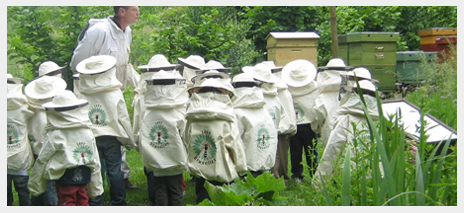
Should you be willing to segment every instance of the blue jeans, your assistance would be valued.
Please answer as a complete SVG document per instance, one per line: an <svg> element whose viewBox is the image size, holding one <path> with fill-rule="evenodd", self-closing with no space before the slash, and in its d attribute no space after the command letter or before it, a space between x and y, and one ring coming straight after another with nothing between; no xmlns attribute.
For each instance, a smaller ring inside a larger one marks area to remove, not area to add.
<svg viewBox="0 0 464 213"><path fill-rule="evenodd" d="M112 136L100 136L96 138L96 143L101 163L105 165L106 169L104 171L102 167L102 178L104 182L106 178L104 174L105 172L109 183L111 202L113 206L125 206L126 204L125 197L126 199L126 193L124 179L123 174L121 170L121 160L122 156L121 149L121 144L116 137ZM96 200L89 201L91 205L102 205L102 200L101 200L103 196L99 196Z"/></svg>
<svg viewBox="0 0 464 213"><path fill-rule="evenodd" d="M12 183L14 183L14 188L17 193L18 193L19 205L22 206L29 206L31 205L30 192L28 188L28 186L29 176L27 176L11 175L7 174L7 206L12 206L14 201L13 188Z"/></svg>
<svg viewBox="0 0 464 213"><path fill-rule="evenodd" d="M56 181L54 180L49 180L47 184L47 186L46 191L42 194L36 197L35 196L31 196L31 205L34 206L57 206L58 204L58 199L55 185Z"/></svg>

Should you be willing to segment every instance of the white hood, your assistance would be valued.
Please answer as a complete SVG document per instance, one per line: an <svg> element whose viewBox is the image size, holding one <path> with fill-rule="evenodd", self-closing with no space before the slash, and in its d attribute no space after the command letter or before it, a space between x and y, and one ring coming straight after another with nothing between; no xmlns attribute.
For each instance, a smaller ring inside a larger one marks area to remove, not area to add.
<svg viewBox="0 0 464 213"><path fill-rule="evenodd" d="M235 90L235 94L236 94L232 99L232 100L234 107L243 108L262 108L265 104L262 90L258 87L254 87L250 88L245 87L243 88L236 88Z"/></svg>
<svg viewBox="0 0 464 213"><path fill-rule="evenodd" d="M113 68L101 74L89 75L81 74L79 77L79 92L83 94L91 94L108 91L111 91L122 88L122 83L115 77L116 68Z"/></svg>

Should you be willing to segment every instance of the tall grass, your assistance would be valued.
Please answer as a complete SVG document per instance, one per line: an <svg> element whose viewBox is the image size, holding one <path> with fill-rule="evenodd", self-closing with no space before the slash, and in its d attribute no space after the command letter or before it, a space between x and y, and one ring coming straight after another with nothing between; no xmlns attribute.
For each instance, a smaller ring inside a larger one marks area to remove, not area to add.
<svg viewBox="0 0 464 213"><path fill-rule="evenodd" d="M432 112L439 119L445 119L445 124L456 127L457 118L456 114L457 98L456 58L451 53L449 59L436 64L436 72L417 90L411 92L408 97L417 102L421 109L420 132L419 140L413 141L406 136L403 125L398 122L399 114L388 118L382 117L378 122L374 122L370 115L365 114L369 133L371 137L369 141L358 141L356 135L361 134L353 124L355 139L347 143L344 156L337 163L335 174L332 181L323 183L323 193L328 205L378 206L457 206L457 146L451 146L451 139L437 144L431 144L426 142L427 131L424 119L425 114ZM379 94L377 93L379 115L383 115ZM350 162L356 162L354 167ZM366 111L364 99L363 106Z"/></svg>

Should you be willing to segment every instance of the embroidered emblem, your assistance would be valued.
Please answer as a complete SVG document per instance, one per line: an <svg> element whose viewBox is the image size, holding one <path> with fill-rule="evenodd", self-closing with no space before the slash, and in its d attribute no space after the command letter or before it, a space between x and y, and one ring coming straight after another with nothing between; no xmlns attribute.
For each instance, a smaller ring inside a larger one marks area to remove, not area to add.
<svg viewBox="0 0 464 213"><path fill-rule="evenodd" d="M169 136L168 135L167 129L163 123L161 122L156 122L155 124L150 130L149 136L151 140L150 145L155 148L162 148L167 146L168 144L167 140Z"/></svg>
<svg viewBox="0 0 464 213"><path fill-rule="evenodd" d="M15 144L19 142L19 136L17 128L13 125L8 125L7 128L7 141L8 145Z"/></svg>
<svg viewBox="0 0 464 213"><path fill-rule="evenodd" d="M260 130L259 128L258 133L256 141L257 142L256 144L259 149L265 149L269 147L270 145L269 140L270 136L269 132L265 127L264 125L261 125Z"/></svg>
<svg viewBox="0 0 464 213"><path fill-rule="evenodd" d="M207 130L203 130L199 136L195 138L193 145L193 150L195 154L195 155L194 159L199 163L205 165L209 165L215 163L216 159L216 153L217 149L216 144L212 136L211 137L211 132Z"/></svg>
<svg viewBox="0 0 464 213"><path fill-rule="evenodd" d="M93 160L93 153L90 147L84 143L82 142L78 142L78 146L73 151L73 157L79 165L85 165L89 162Z"/></svg>
<svg viewBox="0 0 464 213"><path fill-rule="evenodd" d="M91 110L89 110L89 118L93 125L98 126L104 126L106 125L107 115L106 111L101 107L103 106L96 104L98 105L93 106Z"/></svg>
<svg viewBox="0 0 464 213"><path fill-rule="evenodd" d="M7 124L7 148L15 148L21 146L20 140L19 137L19 131L15 125L13 125L9 124L8 126Z"/></svg>

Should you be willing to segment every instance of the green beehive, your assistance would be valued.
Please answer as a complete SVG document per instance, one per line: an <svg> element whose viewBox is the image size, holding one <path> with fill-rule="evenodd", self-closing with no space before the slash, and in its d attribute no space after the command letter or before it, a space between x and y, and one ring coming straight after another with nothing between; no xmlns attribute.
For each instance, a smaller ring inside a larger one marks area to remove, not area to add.
<svg viewBox="0 0 464 213"><path fill-rule="evenodd" d="M430 67L432 62L435 62L438 58L437 52L410 51L401 51L396 53L397 55L397 65L398 81L404 84L417 85L427 77L430 73L429 72L434 69Z"/></svg>
<svg viewBox="0 0 464 213"><path fill-rule="evenodd" d="M353 33L343 34L338 36L339 50L339 57L343 58L349 66L360 67L365 67L370 70L373 78L379 81L377 85L379 90L382 92L394 92L396 89L395 82L396 84L396 62L397 42L400 38L398 32L351 32Z"/></svg>

